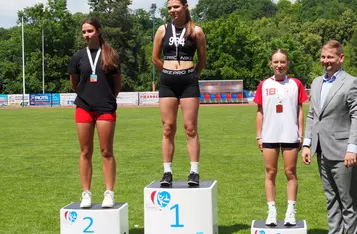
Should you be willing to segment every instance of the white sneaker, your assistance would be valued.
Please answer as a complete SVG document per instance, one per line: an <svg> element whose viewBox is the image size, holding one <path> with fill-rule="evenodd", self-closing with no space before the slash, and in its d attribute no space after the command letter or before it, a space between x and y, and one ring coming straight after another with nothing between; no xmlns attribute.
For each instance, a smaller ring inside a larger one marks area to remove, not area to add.
<svg viewBox="0 0 357 234"><path fill-rule="evenodd" d="M265 223L268 226L276 226L277 224L277 218L276 220L277 214L276 209L269 209L268 214L268 216Z"/></svg>
<svg viewBox="0 0 357 234"><path fill-rule="evenodd" d="M104 199L102 203L102 208L112 208L114 205L115 204L114 199L114 192L109 190L106 190L104 193Z"/></svg>
<svg viewBox="0 0 357 234"><path fill-rule="evenodd" d="M83 191L80 205L81 208L90 208L92 204L92 193L88 190L84 192Z"/></svg>
<svg viewBox="0 0 357 234"><path fill-rule="evenodd" d="M287 226L292 226L296 225L296 220L295 215L296 211L294 210L288 210L286 213L285 219L284 221L284 225Z"/></svg>

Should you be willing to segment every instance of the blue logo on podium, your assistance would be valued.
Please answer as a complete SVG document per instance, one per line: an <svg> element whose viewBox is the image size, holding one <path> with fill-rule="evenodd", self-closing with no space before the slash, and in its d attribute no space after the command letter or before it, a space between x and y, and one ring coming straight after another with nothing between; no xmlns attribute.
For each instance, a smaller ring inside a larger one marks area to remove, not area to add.
<svg viewBox="0 0 357 234"><path fill-rule="evenodd" d="M157 203L163 208L165 208L169 203L171 199L171 196L169 192L164 191L160 191L157 196Z"/></svg>
<svg viewBox="0 0 357 234"><path fill-rule="evenodd" d="M68 218L71 223L74 223L76 220L78 216L76 212L75 211L71 211L73 212L70 212Z"/></svg>
<svg viewBox="0 0 357 234"><path fill-rule="evenodd" d="M76 212L75 211L71 211L71 212L66 211L64 215L66 220L71 221L69 222L74 223L76 220L78 216Z"/></svg>

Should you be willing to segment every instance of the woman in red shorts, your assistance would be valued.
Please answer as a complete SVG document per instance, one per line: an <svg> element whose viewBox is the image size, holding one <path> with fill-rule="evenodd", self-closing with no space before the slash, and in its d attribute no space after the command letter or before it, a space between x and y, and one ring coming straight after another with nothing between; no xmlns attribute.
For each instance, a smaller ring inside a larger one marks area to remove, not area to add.
<svg viewBox="0 0 357 234"><path fill-rule="evenodd" d="M80 170L80 177L83 190L80 208L91 208L92 198L92 193L90 192L92 175L92 161L94 130L96 126L98 137L100 145L100 150L103 161L103 171L106 189L104 193L104 199L102 203L102 207L114 207L114 187L116 175L116 165L113 153L113 142L116 119L116 112L117 106L116 99L121 87L121 77L118 53L112 48L108 44L102 37L102 28L100 22L94 18L90 18L83 21L82 28L83 37L87 43L87 47L78 51L72 58L67 69L70 75L71 88L76 92L77 96L74 103L76 105L75 118L80 148L81 149L79 166Z"/></svg>

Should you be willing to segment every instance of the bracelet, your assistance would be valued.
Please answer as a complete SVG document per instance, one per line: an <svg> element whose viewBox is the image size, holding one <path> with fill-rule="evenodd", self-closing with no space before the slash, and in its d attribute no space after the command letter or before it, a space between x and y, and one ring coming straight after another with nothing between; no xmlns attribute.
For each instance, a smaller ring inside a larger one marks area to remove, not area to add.
<svg viewBox="0 0 357 234"><path fill-rule="evenodd" d="M258 140L262 139L262 137L256 137L256 140Z"/></svg>

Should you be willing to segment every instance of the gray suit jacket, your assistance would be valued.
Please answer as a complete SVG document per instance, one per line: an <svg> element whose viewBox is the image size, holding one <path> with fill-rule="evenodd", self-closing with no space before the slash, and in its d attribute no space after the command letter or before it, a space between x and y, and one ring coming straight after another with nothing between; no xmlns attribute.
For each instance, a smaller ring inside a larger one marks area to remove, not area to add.
<svg viewBox="0 0 357 234"><path fill-rule="evenodd" d="M338 72L338 74L325 100L323 107L320 109L320 97L323 80L323 76L314 79L311 88L310 108L306 120L305 137L312 139L311 148L311 154L315 155L318 142L325 157L330 160L343 161L345 156L348 144L357 144L357 79L344 71Z"/></svg>

